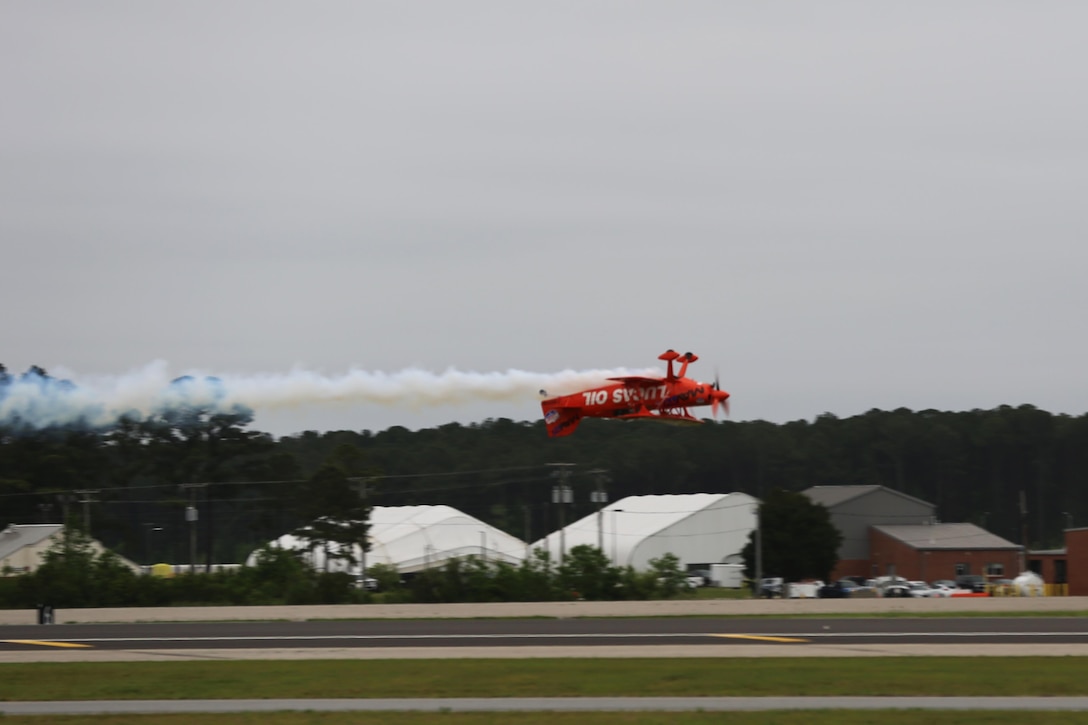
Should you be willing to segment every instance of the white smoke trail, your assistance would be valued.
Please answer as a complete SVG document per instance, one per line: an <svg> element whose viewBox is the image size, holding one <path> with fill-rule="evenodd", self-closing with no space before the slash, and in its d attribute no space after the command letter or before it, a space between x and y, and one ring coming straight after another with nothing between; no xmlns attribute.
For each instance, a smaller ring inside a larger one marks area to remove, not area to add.
<svg viewBox="0 0 1088 725"><path fill-rule="evenodd" d="M159 361L125 375L94 377L78 383L29 375L13 376L0 389L0 424L37 428L77 425L104 427L115 423L125 416L142 419L173 410L200 408L215 412L232 412L237 405L256 411L329 404L376 404L392 407L419 408L485 401L537 401L542 389L555 396L602 384L607 378L626 375L661 375L659 370L606 369L541 373L513 370L483 373L451 369L438 373L415 368L389 373L353 369L343 375L329 376L302 369L280 374L218 375L191 372L182 378L171 374L166 363Z"/></svg>

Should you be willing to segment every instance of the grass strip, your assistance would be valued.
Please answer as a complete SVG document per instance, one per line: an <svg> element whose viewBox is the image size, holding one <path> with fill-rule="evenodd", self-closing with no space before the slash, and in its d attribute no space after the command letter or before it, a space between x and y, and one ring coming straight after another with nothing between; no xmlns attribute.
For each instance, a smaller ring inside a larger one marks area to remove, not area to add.
<svg viewBox="0 0 1088 725"><path fill-rule="evenodd" d="M1021 725L1028 720L1034 725L1065 725L1080 721L1081 713L1059 712L1032 712L885 710L863 711L835 710L736 712L605 712L474 713L308 712L222 714L50 716L50 725L185 725L197 720L203 725L431 725L506 725L514 721L520 725L715 725L728 721L730 725L915 725L919 722L941 725ZM43 725L42 716L9 716L1 719L4 725Z"/></svg>
<svg viewBox="0 0 1088 725"><path fill-rule="evenodd" d="M1088 657L886 657L878 658L768 658L733 660L718 658L664 659L545 659L237 661L201 661L118 663L17 663L0 665L0 700L204 699L275 698L654 696L786 696L886 695L1047 696L1088 695Z"/></svg>

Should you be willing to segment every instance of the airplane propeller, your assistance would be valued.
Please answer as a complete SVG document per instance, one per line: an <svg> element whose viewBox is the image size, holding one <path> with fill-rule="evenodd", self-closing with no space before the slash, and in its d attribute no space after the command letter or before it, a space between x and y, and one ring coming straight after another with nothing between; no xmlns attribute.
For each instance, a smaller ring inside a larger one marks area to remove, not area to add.
<svg viewBox="0 0 1088 725"><path fill-rule="evenodd" d="M712 414L717 420L719 407L724 408L725 416L729 416L729 401L728 403L729 394L721 391L719 375L716 368L714 381L712 386L713 392L711 395L711 399Z"/></svg>

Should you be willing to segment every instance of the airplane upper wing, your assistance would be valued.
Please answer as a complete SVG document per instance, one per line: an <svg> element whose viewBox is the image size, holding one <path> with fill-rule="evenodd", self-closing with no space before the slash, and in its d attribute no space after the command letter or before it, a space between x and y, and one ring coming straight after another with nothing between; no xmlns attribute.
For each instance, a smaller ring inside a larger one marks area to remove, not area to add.
<svg viewBox="0 0 1088 725"><path fill-rule="evenodd" d="M639 385L659 385L665 381L665 379L661 377L627 376L623 376L619 377L611 377L606 379L608 380L622 382L626 384Z"/></svg>

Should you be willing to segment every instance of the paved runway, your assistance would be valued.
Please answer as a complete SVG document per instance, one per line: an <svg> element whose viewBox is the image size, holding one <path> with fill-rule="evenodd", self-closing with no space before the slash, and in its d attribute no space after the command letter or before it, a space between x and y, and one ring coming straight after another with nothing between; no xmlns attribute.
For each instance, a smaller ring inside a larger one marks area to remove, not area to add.
<svg viewBox="0 0 1088 725"><path fill-rule="evenodd" d="M1064 612L1088 612L1088 599L1031 600L905 601L796 601L573 603L319 607L189 608L146 610L72 610L59 620L84 624L32 625L27 612L0 612L0 662L59 661L163 661L185 659L315 659L611 657L723 657L1020 656L1027 655L1088 656L1088 617L1053 616ZM1088 710L1088 698L882 697L730 698L587 698L292 700L37 702L0 702L0 714L33 714L157 712L227 712L289 710L337 711L352 710L492 711L745 710L845 708L855 709ZM977 613L1016 611L1034 611L1036 616L935 618L909 616L928 612ZM869 615L858 617L790 617L817 614Z"/></svg>
<svg viewBox="0 0 1088 725"><path fill-rule="evenodd" d="M548 618L680 617L724 617L759 615L780 617L841 614L879 616L888 614L971 613L1030 612L1043 615L1059 612L1088 612L1088 597L985 597L977 598L899 599L786 599L764 600L746 599L536 602L257 606L57 609L56 623L176 622L187 621L249 621L349 619ZM0 625L35 624L36 612L31 609L19 610L0 610Z"/></svg>
<svg viewBox="0 0 1088 725"><path fill-rule="evenodd" d="M731 656L930 655L1022 654L1088 655L1088 617L1035 617L895 618L677 618L309 621L305 622L217 622L0 626L0 662L205 658L239 659L302 658L417 658L428 652L430 657L719 656L727 646Z"/></svg>

